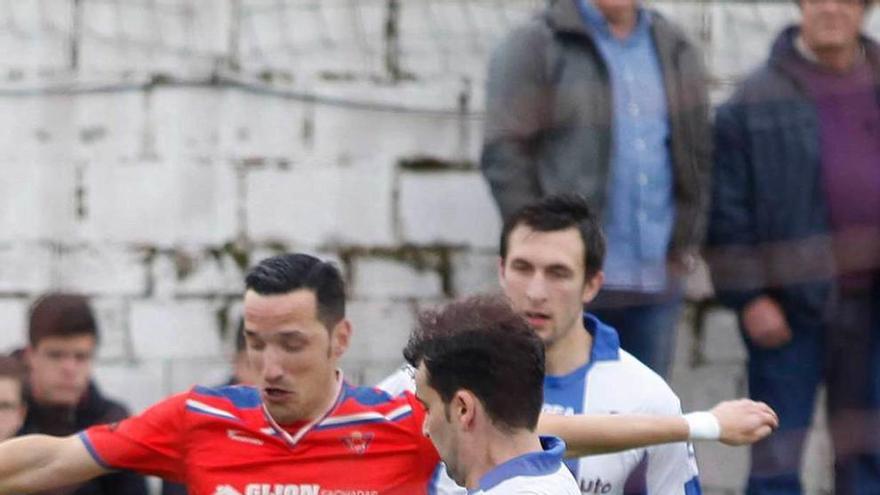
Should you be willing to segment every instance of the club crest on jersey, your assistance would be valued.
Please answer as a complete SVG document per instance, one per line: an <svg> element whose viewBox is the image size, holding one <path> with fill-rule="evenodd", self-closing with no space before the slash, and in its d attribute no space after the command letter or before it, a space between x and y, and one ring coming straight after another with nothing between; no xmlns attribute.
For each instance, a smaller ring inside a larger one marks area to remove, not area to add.
<svg viewBox="0 0 880 495"><path fill-rule="evenodd" d="M363 433L359 431L355 431L340 440L348 447L348 449L357 454L364 454L368 448L374 436L372 432Z"/></svg>

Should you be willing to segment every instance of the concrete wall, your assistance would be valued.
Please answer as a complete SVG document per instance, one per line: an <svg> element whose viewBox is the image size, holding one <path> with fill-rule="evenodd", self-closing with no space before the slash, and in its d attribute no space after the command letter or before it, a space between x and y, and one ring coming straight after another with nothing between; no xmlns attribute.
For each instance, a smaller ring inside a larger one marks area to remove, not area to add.
<svg viewBox="0 0 880 495"><path fill-rule="evenodd" d="M39 293L52 289L78 290L92 295L104 333L97 374L101 387L138 409L194 383L215 383L224 379L230 339L239 314L242 272L253 262L280 251L301 250L336 259L349 279L356 338L345 364L350 379L372 383L399 364L399 351L418 308L495 287L495 245L499 224L491 199L474 165L479 153L483 74L488 52L501 35L541 2L520 0L327 0L276 2L252 0L161 1L35 0L5 3L0 11L0 214L0 351L23 345L26 309ZM791 4L669 2L657 7L681 22L702 45L716 79L715 96L722 99L737 77L763 59L772 33L798 13ZM673 383L689 410L744 393L743 352L730 313L712 308L697 335L693 320L683 319ZM745 449L699 448L706 493L738 493L747 461ZM827 458L813 454L808 482L814 494L828 489ZM704 277L696 276L691 298L695 303L711 296ZM824 444L819 430L817 453Z"/></svg>

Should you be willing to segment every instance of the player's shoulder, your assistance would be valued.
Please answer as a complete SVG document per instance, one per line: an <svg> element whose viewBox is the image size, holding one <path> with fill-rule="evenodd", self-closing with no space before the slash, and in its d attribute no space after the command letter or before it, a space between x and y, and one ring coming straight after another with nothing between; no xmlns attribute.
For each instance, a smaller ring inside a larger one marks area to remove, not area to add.
<svg viewBox="0 0 880 495"><path fill-rule="evenodd" d="M410 392L405 392L397 395L393 395L378 388L346 384L343 388L339 403L329 418L362 418L364 422L383 421L396 422L413 414L415 406L415 400Z"/></svg>
<svg viewBox="0 0 880 495"><path fill-rule="evenodd" d="M632 409L626 412L677 413L680 407L680 399L665 380L658 374L625 350L619 349L619 360L604 363L596 368L591 379L591 386L603 386L619 390L619 386L627 389L626 400L632 404Z"/></svg>
<svg viewBox="0 0 880 495"><path fill-rule="evenodd" d="M195 386L185 393L180 395L178 400L182 400L186 412L197 415L227 419L242 420L254 415L262 416L262 400L258 390L253 387L241 385L215 387Z"/></svg>
<svg viewBox="0 0 880 495"><path fill-rule="evenodd" d="M519 476L511 478L483 492L477 492L489 495L580 495L581 491L571 474L564 466L560 466L555 472L539 476Z"/></svg>

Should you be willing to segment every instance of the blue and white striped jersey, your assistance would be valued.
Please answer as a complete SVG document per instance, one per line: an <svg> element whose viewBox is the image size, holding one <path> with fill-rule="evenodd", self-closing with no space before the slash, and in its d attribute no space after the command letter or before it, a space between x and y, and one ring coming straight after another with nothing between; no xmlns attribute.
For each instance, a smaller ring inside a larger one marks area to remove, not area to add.
<svg viewBox="0 0 880 495"><path fill-rule="evenodd" d="M544 412L569 415L590 413L676 415L681 414L679 399L662 378L620 347L617 332L590 314L584 314L584 325L594 338L590 358L586 365L564 376L545 376ZM565 461L579 483L582 494L622 495L629 478L643 472L645 492L652 495L695 495L701 493L693 448L688 443L680 442L635 449L617 453L591 456ZM415 389L411 371L403 368L381 382L378 387L392 394ZM439 483L438 495L458 495L467 493L446 478Z"/></svg>
<svg viewBox="0 0 880 495"><path fill-rule="evenodd" d="M469 495L580 495L580 491L576 482L563 463L564 443L556 437L541 437L543 452L534 452L517 457L495 467L481 478L477 489L468 491Z"/></svg>

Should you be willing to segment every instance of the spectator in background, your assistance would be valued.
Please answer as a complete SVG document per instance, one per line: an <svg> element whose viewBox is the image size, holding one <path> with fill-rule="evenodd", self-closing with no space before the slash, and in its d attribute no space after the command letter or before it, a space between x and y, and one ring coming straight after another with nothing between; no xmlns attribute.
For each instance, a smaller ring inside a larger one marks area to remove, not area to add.
<svg viewBox="0 0 880 495"><path fill-rule="evenodd" d="M259 372L251 364L247 358L246 347L246 342L244 334L244 323L242 318L239 323L235 341L235 352L232 362L233 369L232 374L228 382L229 385L249 385L256 386L259 382Z"/></svg>
<svg viewBox="0 0 880 495"><path fill-rule="evenodd" d="M27 415L19 434L39 433L56 436L70 435L93 425L116 422L128 416L128 411L120 404L102 396L92 379L92 368L99 336L96 320L86 298L77 294L51 293L40 297L31 308L29 324L29 344L24 354L29 372L27 392ZM88 482L43 493L85 495L146 495L146 485L143 477L125 471L121 471L96 478Z"/></svg>
<svg viewBox="0 0 880 495"><path fill-rule="evenodd" d="M24 369L20 362L12 357L0 357L0 441L13 437L21 427L26 413L26 407L24 401Z"/></svg>
<svg viewBox="0 0 880 495"><path fill-rule="evenodd" d="M738 313L749 356L749 386L752 397L767 402L780 414L780 432L753 447L749 494L800 494L799 472L805 437L811 423L818 383L826 382L829 425L835 456L835 494L880 494L880 251L880 46L860 33L870 2L858 0L800 0L801 24L785 29L775 41L768 62L747 78L717 114L715 175L709 236L714 281L719 298Z"/></svg>
<svg viewBox="0 0 880 495"><path fill-rule="evenodd" d="M678 277L693 264L705 230L710 152L706 73L699 53L677 26L635 0L556 0L537 18L512 32L493 53L488 74L486 127L481 166L505 221L518 209L546 195L570 192L586 196L592 209L600 213L608 242L604 288L591 309L600 319L619 330L622 347L662 376L667 375L673 357L675 328L683 299Z"/></svg>

